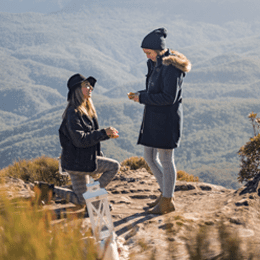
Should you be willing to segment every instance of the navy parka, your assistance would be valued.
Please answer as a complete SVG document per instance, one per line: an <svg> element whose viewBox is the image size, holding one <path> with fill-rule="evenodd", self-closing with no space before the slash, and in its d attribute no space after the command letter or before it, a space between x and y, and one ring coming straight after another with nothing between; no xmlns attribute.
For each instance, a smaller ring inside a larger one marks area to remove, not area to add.
<svg viewBox="0 0 260 260"><path fill-rule="evenodd" d="M185 74L185 70L188 71L189 62L183 54L180 61L179 57L168 49L165 54L161 56L157 56L157 60L156 65L150 58L147 62L148 72L146 76L146 89L139 92L139 102L145 105L144 110L143 119L139 136L137 143L146 146L164 149L172 149L178 147L180 143L183 125L182 89L182 85ZM186 67L183 72L182 67L175 64L179 62L183 63L183 56L185 60Z"/></svg>

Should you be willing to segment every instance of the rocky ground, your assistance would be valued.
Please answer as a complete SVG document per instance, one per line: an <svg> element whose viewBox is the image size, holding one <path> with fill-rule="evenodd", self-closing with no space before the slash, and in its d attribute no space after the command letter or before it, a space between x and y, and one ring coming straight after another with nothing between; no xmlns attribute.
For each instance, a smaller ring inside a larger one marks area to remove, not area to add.
<svg viewBox="0 0 260 260"><path fill-rule="evenodd" d="M185 182L177 181L175 192L175 203L176 211L160 216L146 213L146 203L155 199L159 194L158 186L154 177L144 169L139 170L128 170L117 175L107 189L109 194L108 198L112 206L111 214L118 240L125 245L123 249L128 252L123 252L120 259L127 259L127 253L131 254L131 259L190 259L188 249L200 248L196 242L196 236L201 238L200 247L204 246L203 253L207 259L224 259L223 250L224 245L234 245L235 241L240 241L241 259L248 259L251 252L256 257L250 259L260 259L260 176L238 190L227 189L221 186L200 182ZM26 198L32 196L32 184L26 184L20 180L9 178L5 187L9 187L9 197L17 196ZM58 213L65 209L70 209L70 214L76 214L84 218L84 209L78 209L71 203L62 204L58 198L54 198L50 205L43 206L48 210ZM224 234L223 239L219 239L219 230ZM62 218L53 221L53 223L62 222ZM90 224L89 218L85 218L86 224ZM221 247L221 241L225 243Z"/></svg>

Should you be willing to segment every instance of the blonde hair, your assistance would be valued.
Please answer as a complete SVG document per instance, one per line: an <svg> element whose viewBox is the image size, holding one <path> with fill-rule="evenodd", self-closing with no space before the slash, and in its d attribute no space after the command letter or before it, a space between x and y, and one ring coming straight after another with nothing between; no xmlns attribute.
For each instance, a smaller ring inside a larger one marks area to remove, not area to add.
<svg viewBox="0 0 260 260"><path fill-rule="evenodd" d="M86 115L90 117L91 118L97 118L97 116L95 108L93 102L91 98L85 99L83 95L81 87L83 86L81 85L78 86L71 94L71 98L68 102L67 106L62 116L63 120L65 118L68 108L71 106L75 107L79 112L82 115ZM89 84L91 83L87 82L89 86L91 85ZM85 80L84 83L86 82Z"/></svg>
<svg viewBox="0 0 260 260"><path fill-rule="evenodd" d="M162 50L154 50L157 54L157 55L161 56L168 50L166 49Z"/></svg>

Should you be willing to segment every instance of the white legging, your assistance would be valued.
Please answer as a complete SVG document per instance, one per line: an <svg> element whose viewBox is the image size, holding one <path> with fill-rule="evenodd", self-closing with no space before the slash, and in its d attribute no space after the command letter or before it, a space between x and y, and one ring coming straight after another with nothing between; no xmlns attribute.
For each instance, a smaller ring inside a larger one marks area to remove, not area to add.
<svg viewBox="0 0 260 260"><path fill-rule="evenodd" d="M144 146L144 158L148 164L156 179L160 187L163 197L167 197L168 198L173 197L175 186L177 174L175 165L174 160L174 149L161 149L149 147Z"/></svg>

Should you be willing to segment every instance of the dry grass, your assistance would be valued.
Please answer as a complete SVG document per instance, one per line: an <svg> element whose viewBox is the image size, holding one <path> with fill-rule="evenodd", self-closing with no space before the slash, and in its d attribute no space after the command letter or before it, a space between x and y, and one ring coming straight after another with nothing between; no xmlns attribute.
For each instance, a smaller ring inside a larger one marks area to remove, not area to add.
<svg viewBox="0 0 260 260"><path fill-rule="evenodd" d="M20 160L5 168L0 171L0 177L5 175L10 176L21 179L26 182L42 181L59 186L65 185L69 183L68 178L59 173L58 159L42 156L35 159L29 160ZM125 172L127 170L135 170L145 168L148 172L152 174L151 170L146 162L143 157L131 157L124 160L121 164L121 172ZM199 178L189 174L184 171L180 170L177 173L177 179L181 181L198 182Z"/></svg>
<svg viewBox="0 0 260 260"><path fill-rule="evenodd" d="M258 245L255 245L252 240L244 241L239 237L238 233L230 229L230 226L226 225L222 222L213 227L205 225L192 226L183 233L185 226L179 226L178 223L181 220L188 224L182 216L168 217L165 215L165 227L166 241L168 245L167 251L166 253L167 259L174 259L178 260L180 256L184 256L191 260L256 260L260 259ZM160 252L156 252L156 245L145 244L145 240L140 240L138 244L141 248L140 254L142 254L142 259L151 260L161 260ZM176 240L176 235L183 241L185 241L186 251L181 245L181 250L178 249L179 245L178 239ZM138 253L132 255L132 259L138 259Z"/></svg>
<svg viewBox="0 0 260 260"><path fill-rule="evenodd" d="M89 236L89 230L82 228L81 222L77 219L69 220L61 225L52 225L51 222L55 216L49 211L45 211L38 207L37 201L27 201L21 200L11 201L5 198L5 191L1 191L0 196L0 259L5 260L16 259L31 260L29 259L45 260L50 259L54 260L67 259L82 259L95 260L97 259L95 246L91 240L83 240L83 237Z"/></svg>
<svg viewBox="0 0 260 260"><path fill-rule="evenodd" d="M126 159L122 162L121 163L121 167L127 167L127 169L134 170L145 168L148 172L152 174L151 170L150 169L150 168L146 162L143 157L131 157Z"/></svg>
<svg viewBox="0 0 260 260"><path fill-rule="evenodd" d="M152 174L152 172L150 168L146 162L143 157L130 157L122 162L121 165L121 171L123 172L129 169L130 170L135 170L145 168L148 172ZM192 175L185 172L186 171L179 170L177 173L177 180L184 181L193 182L197 182L199 181L199 177L196 177Z"/></svg>
<svg viewBox="0 0 260 260"><path fill-rule="evenodd" d="M58 160L56 159L44 156L42 156L32 160L20 160L5 168L0 171L0 176L2 175L10 176L21 179L26 182L42 181L59 186L64 185L68 183L68 179L59 173Z"/></svg>
<svg viewBox="0 0 260 260"><path fill-rule="evenodd" d="M197 177L193 175L189 174L186 172L182 170L179 170L177 173L177 179L180 181L195 182L199 182L199 177Z"/></svg>
<svg viewBox="0 0 260 260"><path fill-rule="evenodd" d="M212 232L208 226L201 226L193 239L189 239L189 240L186 244L189 256L191 260L211 259L222 260L255 260L260 259L258 254L256 248L250 241L244 242L242 240L238 233L231 230L230 227L221 222L216 228L218 236L216 239L218 239L219 247L218 253L212 251L212 248L209 241L212 239Z"/></svg>
<svg viewBox="0 0 260 260"><path fill-rule="evenodd" d="M5 193L2 189L0 192L0 259L6 260L15 259L21 259L25 260L36 259L55 259L77 259L98 260L96 245L92 239L88 239L90 235L90 231L87 227L82 227L82 221L76 218L65 220L62 225L52 225L52 220L55 219L55 214L49 211L42 210L38 205L37 201L41 195L36 192L36 198L32 201L19 200L13 201L6 199ZM46 157L41 157L31 161L22 160L0 171L0 177L5 174L25 180L30 181L40 180L52 183L62 183L57 175L58 167L58 161L54 159ZM236 233L232 233L225 225L221 224L217 227L218 231L218 239L220 251L216 259L221 260L244 259L253 260L260 259L252 245L248 245L246 253L241 251L241 240ZM206 227L202 226L195 234L191 230L191 235L187 244L187 254L190 259L198 260L203 259L213 259L209 257L212 253L208 242L212 236ZM166 233L169 241L168 254L173 260L176 247L174 237L184 226L184 219L180 216L175 216L175 218L168 222L166 226ZM133 157L124 161L121 165L129 167L134 170L148 167L143 158ZM140 241L139 244L144 252L148 251L148 259L156 259L156 252L151 249L150 245L146 245L144 241ZM178 171L178 179L190 181L198 181L195 176L190 175L183 171Z"/></svg>

